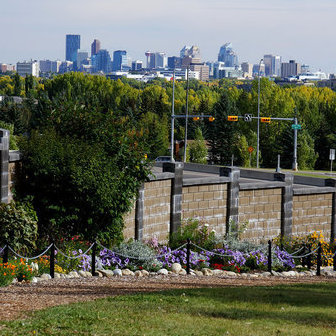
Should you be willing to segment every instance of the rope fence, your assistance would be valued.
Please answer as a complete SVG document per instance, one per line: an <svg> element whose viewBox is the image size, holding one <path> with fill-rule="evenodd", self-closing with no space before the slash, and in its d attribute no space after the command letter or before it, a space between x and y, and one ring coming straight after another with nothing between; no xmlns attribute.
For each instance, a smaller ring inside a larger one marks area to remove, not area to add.
<svg viewBox="0 0 336 336"><path fill-rule="evenodd" d="M192 254L191 247L193 247L201 251L202 255L204 254L209 257L216 256L223 258L233 258L238 257L233 254L225 254L213 252L203 248L187 239L187 243L184 244L173 250L170 250L160 254L152 256L146 256L142 257L129 255L124 254L106 247L99 242L94 241L86 251L74 256L70 256L65 253L52 242L43 252L36 256L30 257L24 256L16 252L8 243L2 248L0 248L0 254L2 254L3 263L7 263L9 251L16 256L25 260L34 260L39 258L46 254L50 249L50 274L53 279L54 277L55 263L55 256L58 253L64 257L71 260L82 258L88 254L91 250L91 271L93 276L96 275L95 264L96 266L96 249L98 246L111 253L122 258L144 261L152 259L159 259L163 257L167 257L173 255L175 252L183 250L187 254L186 263L187 263L186 268L188 274L190 274L190 266ZM317 248L311 251L309 246L308 253L301 255L296 255L308 247L304 246L291 254L284 250L278 250L281 252L285 252L288 258L297 259L302 259L302 266L307 265L309 270L311 266L311 257L317 254L317 268L316 275L320 275L322 263L322 258L333 258L333 268L336 272L336 250L333 256L322 254L322 250L321 243L319 243ZM269 239L265 255L267 252L267 268L270 273L272 272L272 250L272 241ZM237 256L250 256L252 252L246 253L239 252L241 253ZM261 249L259 249L253 252L261 252Z"/></svg>

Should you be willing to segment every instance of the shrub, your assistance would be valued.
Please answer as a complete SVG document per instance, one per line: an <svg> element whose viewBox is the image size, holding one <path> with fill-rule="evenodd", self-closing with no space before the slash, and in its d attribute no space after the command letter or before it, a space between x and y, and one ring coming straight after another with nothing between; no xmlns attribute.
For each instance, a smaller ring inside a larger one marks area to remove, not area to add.
<svg viewBox="0 0 336 336"><path fill-rule="evenodd" d="M10 284L13 280L15 277L15 265L14 265L10 263L0 263L0 286L6 286Z"/></svg>
<svg viewBox="0 0 336 336"><path fill-rule="evenodd" d="M214 248L217 242L215 232L209 230L209 226L203 219L193 218L189 218L182 221L182 226L174 233L170 235L169 244L172 249L174 249L186 243L188 238L192 241L191 242L205 249L210 250Z"/></svg>
<svg viewBox="0 0 336 336"><path fill-rule="evenodd" d="M35 244L37 237L37 217L35 212L30 203L18 203L12 202L8 204L0 204L0 244L4 246L6 242L14 249L25 252L32 248L35 248Z"/></svg>

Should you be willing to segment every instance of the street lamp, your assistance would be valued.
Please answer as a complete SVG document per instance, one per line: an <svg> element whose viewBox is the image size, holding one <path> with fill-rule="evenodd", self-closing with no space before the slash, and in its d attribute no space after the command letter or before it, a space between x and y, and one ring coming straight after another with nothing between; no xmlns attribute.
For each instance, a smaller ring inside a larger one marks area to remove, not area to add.
<svg viewBox="0 0 336 336"><path fill-rule="evenodd" d="M259 146L260 128L260 72L261 64L263 61L263 59L261 59L259 63L258 74L258 111L257 128L257 158L256 165L258 169L259 167Z"/></svg>
<svg viewBox="0 0 336 336"><path fill-rule="evenodd" d="M186 162L187 146L187 141L188 123L188 103L189 85L189 65L187 68L187 81L186 98L186 106L185 123L185 132L184 149L183 162Z"/></svg>

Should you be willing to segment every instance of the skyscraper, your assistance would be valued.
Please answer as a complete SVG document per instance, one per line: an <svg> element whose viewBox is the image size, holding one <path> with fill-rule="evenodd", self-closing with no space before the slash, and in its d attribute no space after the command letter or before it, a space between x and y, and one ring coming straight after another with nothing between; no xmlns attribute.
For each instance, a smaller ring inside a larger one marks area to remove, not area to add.
<svg viewBox="0 0 336 336"><path fill-rule="evenodd" d="M77 52L80 48L80 35L66 35L66 61L70 61L76 63L77 59Z"/></svg>
<svg viewBox="0 0 336 336"><path fill-rule="evenodd" d="M265 55L264 56L263 61L265 65L265 75L268 76L276 76L280 77L281 73L281 56Z"/></svg>
<svg viewBox="0 0 336 336"><path fill-rule="evenodd" d="M111 71L112 65L111 59L110 55L108 51L104 49L101 49L97 54L92 57L92 64L94 71L101 71L105 73L109 73Z"/></svg>
<svg viewBox="0 0 336 336"><path fill-rule="evenodd" d="M227 43L222 46L221 47L218 56L218 62L223 62L225 65L225 67L234 67L239 65L238 61L238 57L236 53L233 50L232 45L231 43Z"/></svg>
<svg viewBox="0 0 336 336"><path fill-rule="evenodd" d="M118 50L113 52L113 59L112 70L114 71L118 71L129 70L128 60L127 56L127 52L124 50Z"/></svg>
<svg viewBox="0 0 336 336"><path fill-rule="evenodd" d="M101 48L101 44L99 40L95 39L94 39L93 43L91 45L91 57L97 54Z"/></svg>

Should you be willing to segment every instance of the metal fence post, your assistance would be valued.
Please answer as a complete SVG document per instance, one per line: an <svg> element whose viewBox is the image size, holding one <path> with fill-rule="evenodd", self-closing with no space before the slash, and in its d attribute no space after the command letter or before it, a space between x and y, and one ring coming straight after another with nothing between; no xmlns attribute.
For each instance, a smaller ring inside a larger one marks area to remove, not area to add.
<svg viewBox="0 0 336 336"><path fill-rule="evenodd" d="M268 272L270 272L271 274L272 270L272 242L270 239L268 242Z"/></svg>
<svg viewBox="0 0 336 336"><path fill-rule="evenodd" d="M55 268L55 246L54 241L52 241L52 245L50 251L51 251L50 254L50 274L51 278L54 278Z"/></svg>
<svg viewBox="0 0 336 336"><path fill-rule="evenodd" d="M94 241L92 248L92 257L91 266L92 276L95 276L96 274L95 263L96 265L96 241Z"/></svg>
<svg viewBox="0 0 336 336"><path fill-rule="evenodd" d="M321 271L322 257L321 259L322 251L321 242L319 242L318 247L317 264L317 268L316 275L319 276L321 275Z"/></svg>
<svg viewBox="0 0 336 336"><path fill-rule="evenodd" d="M188 237L187 242L187 270L186 268L187 274L190 274L190 240Z"/></svg>

